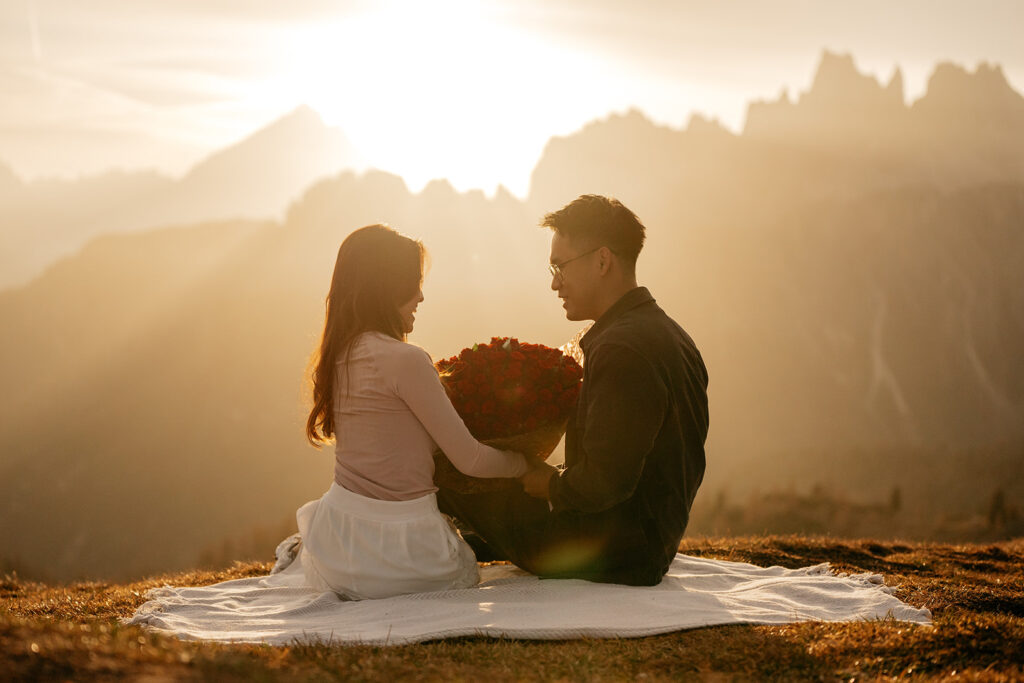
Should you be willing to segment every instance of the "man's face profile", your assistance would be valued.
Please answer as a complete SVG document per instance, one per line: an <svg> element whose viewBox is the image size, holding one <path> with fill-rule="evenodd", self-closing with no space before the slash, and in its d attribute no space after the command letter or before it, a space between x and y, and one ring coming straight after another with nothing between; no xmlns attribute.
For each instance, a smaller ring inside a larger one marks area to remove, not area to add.
<svg viewBox="0 0 1024 683"><path fill-rule="evenodd" d="M551 289L556 292L561 300L568 320L588 320L593 318L589 311L594 297L593 292L595 286L593 268L591 261L594 251L574 243L571 239L556 231L552 236L549 263L557 267L557 274L552 276Z"/></svg>

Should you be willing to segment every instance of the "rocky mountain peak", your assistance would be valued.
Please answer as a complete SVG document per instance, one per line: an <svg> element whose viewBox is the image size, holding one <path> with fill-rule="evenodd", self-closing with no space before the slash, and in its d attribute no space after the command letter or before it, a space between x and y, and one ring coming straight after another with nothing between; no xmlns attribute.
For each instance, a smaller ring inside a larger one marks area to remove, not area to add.
<svg viewBox="0 0 1024 683"><path fill-rule="evenodd" d="M1000 66L987 63L980 63L973 74L962 66L949 62L943 62L938 65L929 80L925 96L914 105L926 108L940 108L948 110L1004 110L1016 112L1024 115L1024 98L1011 87Z"/></svg>
<svg viewBox="0 0 1024 683"><path fill-rule="evenodd" d="M800 101L830 108L868 107L872 108L897 106L903 106L902 75L897 71L888 87L884 87L872 75L861 73L856 67L852 55L832 53L826 50L823 54L813 81L810 90L801 96Z"/></svg>

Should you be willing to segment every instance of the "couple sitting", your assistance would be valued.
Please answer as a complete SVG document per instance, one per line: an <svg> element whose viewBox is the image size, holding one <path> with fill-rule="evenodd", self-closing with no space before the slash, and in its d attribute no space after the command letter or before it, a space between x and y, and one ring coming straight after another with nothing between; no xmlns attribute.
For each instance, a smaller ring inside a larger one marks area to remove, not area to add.
<svg viewBox="0 0 1024 683"><path fill-rule="evenodd" d="M704 444L708 428L707 372L693 341L656 303L647 289L636 286L635 265L646 231L635 215L616 200L587 194L545 217L542 225L553 229L550 254L551 287L562 300L568 320L596 320L581 342L585 360L582 390L567 427L565 469L484 445L472 437L449 400L427 352L404 341L414 327L416 307L422 300L424 245L378 224L354 231L340 246L327 303L326 323L313 374L313 405L306 432L313 444L336 440L334 482L321 499L306 504L296 513L303 545L288 572L303 572L309 585L357 599L475 586L478 580L476 549L482 559L506 559L535 575L638 585L657 585L674 558L705 468ZM518 477L523 487L488 493L461 493L434 486L432 453L439 446L462 473L476 477ZM446 514L471 531L464 539Z"/></svg>

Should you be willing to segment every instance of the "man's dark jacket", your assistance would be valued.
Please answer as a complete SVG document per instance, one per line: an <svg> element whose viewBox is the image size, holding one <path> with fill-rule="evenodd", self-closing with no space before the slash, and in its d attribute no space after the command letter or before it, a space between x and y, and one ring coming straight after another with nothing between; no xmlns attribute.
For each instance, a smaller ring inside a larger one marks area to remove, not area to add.
<svg viewBox="0 0 1024 683"><path fill-rule="evenodd" d="M584 379L577 407L567 427L565 470L550 480L549 497L555 516L579 517L576 521L602 538L603 574L594 579L642 585L659 583L673 559L689 519L689 512L705 470L704 444L708 432L707 371L692 338L659 307L647 289L639 286L626 294L598 319L580 342L584 355Z"/></svg>

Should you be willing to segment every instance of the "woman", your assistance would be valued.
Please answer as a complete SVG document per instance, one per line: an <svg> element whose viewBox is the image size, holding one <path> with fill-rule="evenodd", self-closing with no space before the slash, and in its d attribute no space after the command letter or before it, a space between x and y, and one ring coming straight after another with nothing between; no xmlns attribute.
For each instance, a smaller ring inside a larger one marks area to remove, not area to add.
<svg viewBox="0 0 1024 683"><path fill-rule="evenodd" d="M305 504L296 514L303 545L298 558L309 585L358 599L473 586L479 581L475 556L448 519L438 511L433 482L433 451L439 446L462 473L477 477L519 477L528 470L523 455L494 449L475 440L451 405L427 352L404 340L414 327L416 306L424 299L421 289L425 251L422 244L383 225L370 225L349 234L340 247L327 300L325 329L312 371L314 404L306 425L307 438L316 446L335 439L334 482L322 499Z"/></svg>

